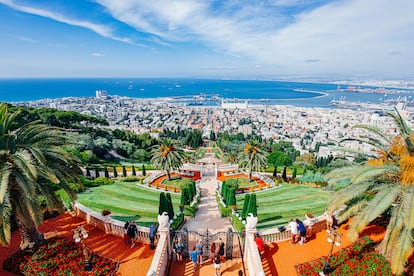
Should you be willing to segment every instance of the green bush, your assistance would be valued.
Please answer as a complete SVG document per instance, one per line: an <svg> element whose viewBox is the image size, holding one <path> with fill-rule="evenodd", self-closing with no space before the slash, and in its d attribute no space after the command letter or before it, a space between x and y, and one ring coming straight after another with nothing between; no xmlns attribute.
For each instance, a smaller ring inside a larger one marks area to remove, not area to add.
<svg viewBox="0 0 414 276"><path fill-rule="evenodd" d="M106 178L102 176L101 176L97 178L93 181L99 185L97 186L105 185L109 185L114 183L114 180Z"/></svg>
<svg viewBox="0 0 414 276"><path fill-rule="evenodd" d="M122 178L118 181L127 182L135 182L139 181L139 178L136 176L130 176Z"/></svg>

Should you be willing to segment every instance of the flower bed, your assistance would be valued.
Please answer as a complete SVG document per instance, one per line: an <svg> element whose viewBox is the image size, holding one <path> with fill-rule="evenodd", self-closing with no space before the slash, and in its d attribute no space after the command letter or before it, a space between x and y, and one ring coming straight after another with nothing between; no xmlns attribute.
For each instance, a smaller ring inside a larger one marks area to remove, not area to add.
<svg viewBox="0 0 414 276"><path fill-rule="evenodd" d="M364 237L354 243L350 246L341 250L333 255L330 259L331 273L328 275L339 275L343 276L356 275L392 275L391 271L391 267L389 263L382 255L375 251L373 242L366 237ZM327 260L327 256L322 258L296 266L297 274L302 276L313 275L318 276L324 265Z"/></svg>
<svg viewBox="0 0 414 276"><path fill-rule="evenodd" d="M21 251L17 251L6 260L3 265L3 269L19 275L91 275L91 272L84 271L85 265L81 248L73 242L68 241L64 239L49 239L47 243L39 247L37 251L32 255L30 255ZM93 268L92 275L114 275L118 268L119 262L101 257L92 253L90 259Z"/></svg>

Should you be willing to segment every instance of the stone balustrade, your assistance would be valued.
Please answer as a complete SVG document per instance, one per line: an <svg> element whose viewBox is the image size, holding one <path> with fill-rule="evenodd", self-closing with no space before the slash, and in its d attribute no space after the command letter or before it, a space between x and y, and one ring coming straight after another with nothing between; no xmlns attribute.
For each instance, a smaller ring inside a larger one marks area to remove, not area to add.
<svg viewBox="0 0 414 276"><path fill-rule="evenodd" d="M101 230L108 234L123 238L124 236L124 226L125 222L119 220L113 219L107 216L103 216L100 214L90 209L75 201L72 204L73 210L76 216L81 218L85 220L87 224L92 225L96 228ZM136 240L145 243L150 243L149 236L149 228L137 225L137 230L138 232L136 236Z"/></svg>
<svg viewBox="0 0 414 276"><path fill-rule="evenodd" d="M281 231L277 228L273 229L271 229L265 230L260 233L264 242L269 243L279 242L291 239L291 233L290 229L286 229L283 231ZM326 229L326 223L325 218L323 215L318 217L305 219L303 222L307 228L307 231L312 231L310 232L315 233Z"/></svg>

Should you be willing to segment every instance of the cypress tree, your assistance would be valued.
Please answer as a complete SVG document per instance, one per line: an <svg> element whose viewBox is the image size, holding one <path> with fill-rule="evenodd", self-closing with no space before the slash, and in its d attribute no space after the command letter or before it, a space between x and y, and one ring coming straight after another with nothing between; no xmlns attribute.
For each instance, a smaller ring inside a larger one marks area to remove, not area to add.
<svg viewBox="0 0 414 276"><path fill-rule="evenodd" d="M190 183L187 187L190 200L191 202L191 199L195 196L195 192L193 184L195 182L191 182L193 183Z"/></svg>
<svg viewBox="0 0 414 276"><path fill-rule="evenodd" d="M100 176L99 173L99 169L97 168L95 168L95 178L99 177Z"/></svg>
<svg viewBox="0 0 414 276"><path fill-rule="evenodd" d="M146 176L146 173L145 166L143 163L142 168L142 175L145 176Z"/></svg>
<svg viewBox="0 0 414 276"><path fill-rule="evenodd" d="M104 172L105 178L109 178L109 173L107 168L106 166Z"/></svg>
<svg viewBox="0 0 414 276"><path fill-rule="evenodd" d="M180 204L182 205L186 205L185 196L185 189L184 187L181 191Z"/></svg>
<svg viewBox="0 0 414 276"><path fill-rule="evenodd" d="M161 192L159 198L159 209L158 214L161 215L162 215L163 212L167 212L168 214L168 205L166 197L164 192Z"/></svg>
<svg viewBox="0 0 414 276"><path fill-rule="evenodd" d="M283 170L282 177L285 182L287 179L287 168L285 165Z"/></svg>
<svg viewBox="0 0 414 276"><path fill-rule="evenodd" d="M246 217L246 215L249 203L250 198L250 194L246 194L244 198L244 204L243 202L242 212L241 214L243 219L247 218Z"/></svg>
<svg viewBox="0 0 414 276"><path fill-rule="evenodd" d="M257 211L256 200L256 196L255 194L251 194L249 202L248 210L246 216L246 218L248 214L251 213L253 214L253 216L257 217Z"/></svg>
<svg viewBox="0 0 414 276"><path fill-rule="evenodd" d="M127 175L127 174L125 166L122 166L122 169L123 177L126 177Z"/></svg>
<svg viewBox="0 0 414 276"><path fill-rule="evenodd" d="M132 175L135 176L136 176L136 172L134 164L132 167Z"/></svg>
<svg viewBox="0 0 414 276"><path fill-rule="evenodd" d="M292 175L292 177L294 180L297 176L297 169L298 168L294 167Z"/></svg>
<svg viewBox="0 0 414 276"><path fill-rule="evenodd" d="M276 165L274 166L273 177L277 177L277 166Z"/></svg>
<svg viewBox="0 0 414 276"><path fill-rule="evenodd" d="M117 178L118 176L117 170L115 165L113 168L114 174L114 178Z"/></svg>
<svg viewBox="0 0 414 276"><path fill-rule="evenodd" d="M227 205L232 206L232 205L236 205L236 198L235 193L236 189L235 187L231 187L233 188L229 189L227 200Z"/></svg>
<svg viewBox="0 0 414 276"><path fill-rule="evenodd" d="M89 168L87 166L86 171L86 176L89 177L91 176Z"/></svg>
<svg viewBox="0 0 414 276"><path fill-rule="evenodd" d="M189 190L188 188L184 188L183 190L184 196L184 205L189 205L190 203L190 199Z"/></svg>
<svg viewBox="0 0 414 276"><path fill-rule="evenodd" d="M168 206L168 210L169 218L172 219L173 219L174 215L174 211L171 197L170 193L166 193L166 198Z"/></svg>

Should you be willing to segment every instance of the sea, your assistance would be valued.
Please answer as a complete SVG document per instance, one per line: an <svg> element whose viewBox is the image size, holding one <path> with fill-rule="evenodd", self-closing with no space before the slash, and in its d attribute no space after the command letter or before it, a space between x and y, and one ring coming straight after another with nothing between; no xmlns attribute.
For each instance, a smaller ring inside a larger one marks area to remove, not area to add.
<svg viewBox="0 0 414 276"><path fill-rule="evenodd" d="M289 105L307 107L332 107L332 101L341 100L364 103L381 103L386 99L407 97L410 101L414 96L414 91L403 90L391 95L376 93L348 92L345 85L341 87L335 84L260 80L228 80L206 79L187 79L129 78L79 78L77 79L0 79L0 102L13 103L17 102L68 97L95 97L97 90L104 90L110 95L114 95L138 98L152 98L165 97L188 101L202 105L219 105L221 100L238 100L247 101L252 104L279 105Z"/></svg>

